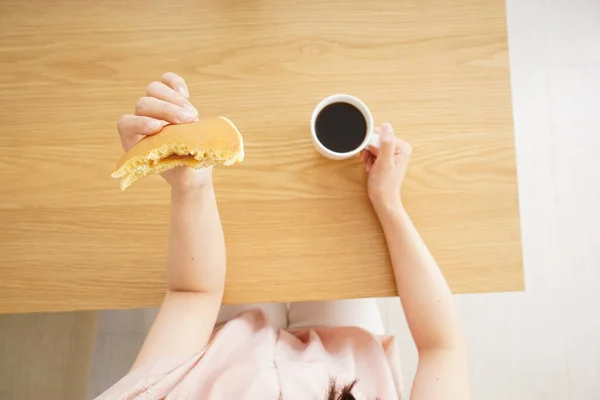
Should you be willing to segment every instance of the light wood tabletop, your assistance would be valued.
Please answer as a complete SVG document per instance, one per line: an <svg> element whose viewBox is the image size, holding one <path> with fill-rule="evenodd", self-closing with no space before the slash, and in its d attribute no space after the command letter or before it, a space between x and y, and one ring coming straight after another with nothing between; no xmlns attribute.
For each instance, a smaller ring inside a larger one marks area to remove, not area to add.
<svg viewBox="0 0 600 400"><path fill-rule="evenodd" d="M163 297L169 197L167 186L160 177L145 178L124 193L109 175L122 152L116 131L117 117L131 111L147 85L167 71L177 72L188 80L192 101L204 117L223 115L233 120L244 136L247 156L242 165L215 170L215 184L227 242L228 264L225 302L287 301L396 295L393 276L382 232L365 193L366 174L358 159L333 161L321 157L312 146L309 128L311 111L322 98L335 93L350 93L362 99L371 108L376 123L391 122L399 135L413 144L413 156L403 191L405 205L436 258L455 293L511 291L523 290L523 280L504 0L454 0L432 3L418 0L246 1L178 1L4 0L0 5L0 189L0 313L156 306Z"/></svg>

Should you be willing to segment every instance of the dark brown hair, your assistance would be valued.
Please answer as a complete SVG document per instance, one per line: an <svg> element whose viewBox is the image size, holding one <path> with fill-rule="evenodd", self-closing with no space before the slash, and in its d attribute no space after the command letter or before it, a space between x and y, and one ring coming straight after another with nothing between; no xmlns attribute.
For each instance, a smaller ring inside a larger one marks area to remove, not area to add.
<svg viewBox="0 0 600 400"><path fill-rule="evenodd" d="M357 382L357 379L348 384L344 386L340 386L336 385L336 380L332 378L330 381L330 383L328 391L324 400L357 400L352 393L351 393L353 389Z"/></svg>
<svg viewBox="0 0 600 400"><path fill-rule="evenodd" d="M328 390L323 400L357 400L352 393L351 393L353 389L357 382L357 379L348 384L344 386L339 386L336 384L336 380L332 378L330 382ZM278 400L284 400L280 396ZM376 398L375 400L380 400Z"/></svg>
<svg viewBox="0 0 600 400"><path fill-rule="evenodd" d="M356 384L356 380L344 386L337 386L335 379L331 379L328 391L324 400L356 400L354 396L350 393Z"/></svg>

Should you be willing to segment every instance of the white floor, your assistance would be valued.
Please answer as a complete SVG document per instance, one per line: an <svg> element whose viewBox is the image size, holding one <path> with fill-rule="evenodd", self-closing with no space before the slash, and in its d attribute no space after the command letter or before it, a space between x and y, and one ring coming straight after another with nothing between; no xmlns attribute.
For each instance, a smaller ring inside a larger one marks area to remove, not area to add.
<svg viewBox="0 0 600 400"><path fill-rule="evenodd" d="M466 327L470 352L473 399L504 400L600 399L600 0L507 0L511 69L526 285L526 293L457 296ZM101 392L127 372L153 317L155 310L104 311L100 318L97 346L90 388L90 397ZM407 385L412 379L416 364L416 355L397 299L382 299L380 303L388 331L398 336L402 345L402 359Z"/></svg>

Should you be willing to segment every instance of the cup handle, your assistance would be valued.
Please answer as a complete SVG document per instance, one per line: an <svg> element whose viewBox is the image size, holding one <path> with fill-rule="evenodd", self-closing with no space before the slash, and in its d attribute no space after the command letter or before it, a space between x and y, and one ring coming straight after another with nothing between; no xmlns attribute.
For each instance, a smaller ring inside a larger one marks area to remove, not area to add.
<svg viewBox="0 0 600 400"><path fill-rule="evenodd" d="M379 149L380 147L380 138L378 133L373 132L369 139L367 146L371 146Z"/></svg>

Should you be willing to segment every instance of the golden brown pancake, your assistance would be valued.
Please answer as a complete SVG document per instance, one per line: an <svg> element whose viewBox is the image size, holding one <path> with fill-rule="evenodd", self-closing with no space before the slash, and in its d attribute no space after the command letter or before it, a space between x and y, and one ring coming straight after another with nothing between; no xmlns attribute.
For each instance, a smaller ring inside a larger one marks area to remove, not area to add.
<svg viewBox="0 0 600 400"><path fill-rule="evenodd" d="M244 157L243 139L239 131L231 121L224 117L218 117L188 124L165 126L158 134L146 136L132 147L118 162L112 175L113 178L121 178L121 189L124 190L139 179L151 174L158 174L176 167L185 166L198 169L210 166L221 165L229 166L241 162Z"/></svg>

